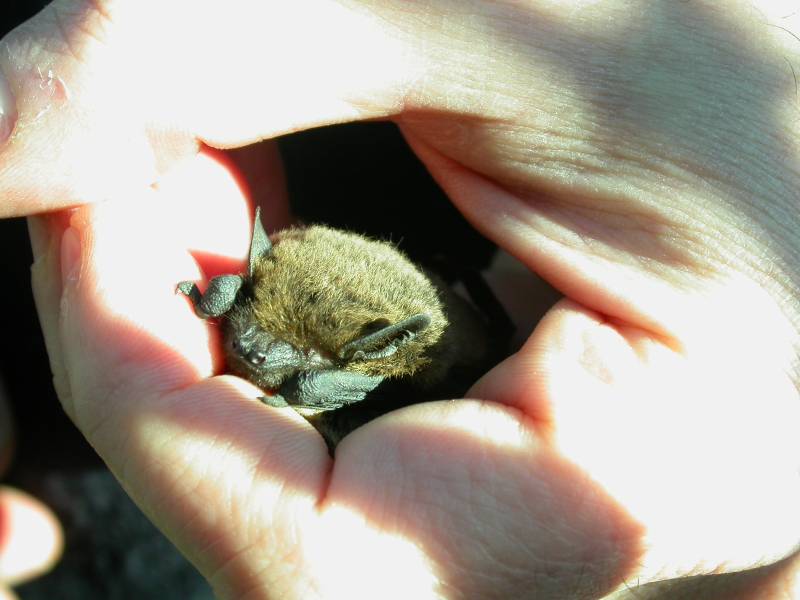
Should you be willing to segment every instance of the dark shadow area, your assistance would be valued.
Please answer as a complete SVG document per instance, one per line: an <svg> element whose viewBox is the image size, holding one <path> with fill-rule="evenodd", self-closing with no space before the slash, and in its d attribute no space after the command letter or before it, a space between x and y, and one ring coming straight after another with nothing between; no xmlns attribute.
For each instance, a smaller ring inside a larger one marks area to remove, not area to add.
<svg viewBox="0 0 800 600"><path fill-rule="evenodd" d="M435 268L437 262L444 262L455 267L481 269L488 266L496 247L471 227L436 184L422 163L411 153L394 124L377 122L321 128L298 133L278 139L280 150L285 162L292 210L300 220L309 223L319 222L394 242L415 261Z"/></svg>

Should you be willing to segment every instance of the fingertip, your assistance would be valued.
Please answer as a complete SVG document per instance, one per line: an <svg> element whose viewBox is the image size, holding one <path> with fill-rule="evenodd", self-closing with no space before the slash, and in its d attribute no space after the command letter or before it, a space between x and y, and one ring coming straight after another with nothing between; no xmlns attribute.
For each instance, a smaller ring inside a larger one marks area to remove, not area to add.
<svg viewBox="0 0 800 600"><path fill-rule="evenodd" d="M183 162L162 179L158 186L160 220L169 224L174 244L195 253L222 258L227 262L243 262L247 255L249 244L250 218L250 190L242 181L234 167L221 151L205 149L197 155Z"/></svg>
<svg viewBox="0 0 800 600"><path fill-rule="evenodd" d="M0 488L0 581L9 585L17 584L37 576L49 570L58 561L63 549L63 534L60 524L54 514L40 502L27 494L10 488Z"/></svg>

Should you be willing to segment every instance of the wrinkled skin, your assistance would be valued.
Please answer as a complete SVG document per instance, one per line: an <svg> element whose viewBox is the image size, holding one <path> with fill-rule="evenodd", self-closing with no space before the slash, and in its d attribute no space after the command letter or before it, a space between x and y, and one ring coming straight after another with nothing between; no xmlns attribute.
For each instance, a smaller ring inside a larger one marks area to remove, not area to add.
<svg viewBox="0 0 800 600"><path fill-rule="evenodd" d="M60 1L6 39L0 63L17 98L16 132L0 161L0 214L26 214L113 197L116 201L31 220L36 297L63 406L137 502L209 579L221 598L443 597L450 598L574 598L635 597L780 598L799 595L795 550L800 539L797 369L798 313L798 103L793 69L800 64L800 18L793 5L741 0L725 2L531 0L527 2L355 1L236 2L225 6L112 0L92 3ZM248 242L248 199L264 206L266 222L282 225L281 173L268 146L236 152L234 162L198 148L198 142L229 147L324 123L373 118L393 119L452 200L475 226L564 293L519 352L491 371L461 401L416 405L373 421L344 439L332 462L316 432L292 411L266 408L253 400L259 391L235 377L215 377L217 334L173 295L174 282L201 278L188 249L202 251L207 276L240 270ZM236 172L261 173L252 198L231 180Z"/></svg>

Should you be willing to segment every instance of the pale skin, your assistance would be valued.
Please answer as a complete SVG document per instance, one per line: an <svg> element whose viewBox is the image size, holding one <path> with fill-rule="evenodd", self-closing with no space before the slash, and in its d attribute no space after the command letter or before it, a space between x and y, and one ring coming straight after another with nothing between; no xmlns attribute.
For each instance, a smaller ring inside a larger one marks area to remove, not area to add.
<svg viewBox="0 0 800 600"><path fill-rule="evenodd" d="M16 128L0 159L0 216L55 212L30 219L34 256L33 283L56 383L64 408L144 511L196 565L222 598L616 598L637 597L784 598L800 594L795 551L800 540L800 453L797 355L800 269L797 87L792 71L800 62L800 18L792 3L756 2L581 0L373 2L313 0L214 3L110 1L58 2L4 39L0 63L18 103ZM482 232L564 293L565 299L552 307L521 350L478 381L465 400L413 406L374 421L345 438L331 461L320 437L296 413L261 406L253 386L219 372L215 333L173 291L175 282L202 277L191 251L222 258L200 264L209 277L241 264L247 250L250 200L264 205L266 223L286 220L281 174L270 148L257 146L230 162L197 146L235 147L314 125L362 119L392 119L463 214ZM233 182L240 165L262 176L252 195ZM699 590L674 592L689 575L743 573L701 581Z"/></svg>

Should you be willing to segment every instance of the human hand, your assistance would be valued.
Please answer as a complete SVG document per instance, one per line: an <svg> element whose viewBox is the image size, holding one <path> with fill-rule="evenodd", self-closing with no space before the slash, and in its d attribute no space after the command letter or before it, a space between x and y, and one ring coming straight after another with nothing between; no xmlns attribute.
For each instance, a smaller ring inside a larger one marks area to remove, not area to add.
<svg viewBox="0 0 800 600"><path fill-rule="evenodd" d="M328 597L370 595L425 596L597 598L636 584L777 564L719 593L709 586L701 598L791 594L799 584L789 557L798 543L797 322L796 111L794 17L749 3L633 3L605 2L354 4L235 4L225 13L194 4L189 26L181 2L156 10L140 2L103 2L104 14L61 1L36 23L12 35L5 69L17 94L17 135L3 152L7 215L125 194L139 202L98 206L32 223L35 254L34 283L59 391L65 408L140 505L207 576L222 597ZM253 403L258 391L231 376L215 377L215 337L172 292L175 282L200 276L188 248L218 258L203 265L209 275L243 258L249 229L242 191L231 183L231 168L205 153L191 159L198 141L231 146L328 121L390 117L472 223L565 293L520 351L478 382L464 402L415 405L366 425L342 442L331 465L320 438L299 417ZM72 53L49 52L64 35ZM196 210L199 180L205 193L205 211Z"/></svg>
<svg viewBox="0 0 800 600"><path fill-rule="evenodd" d="M16 597L8 586L18 584L36 577L49 570L60 556L63 544L60 526L51 511L35 499L16 489L0 486L0 600L12 600ZM0 384L0 476L4 474L11 460L13 441L10 415L3 389Z"/></svg>

